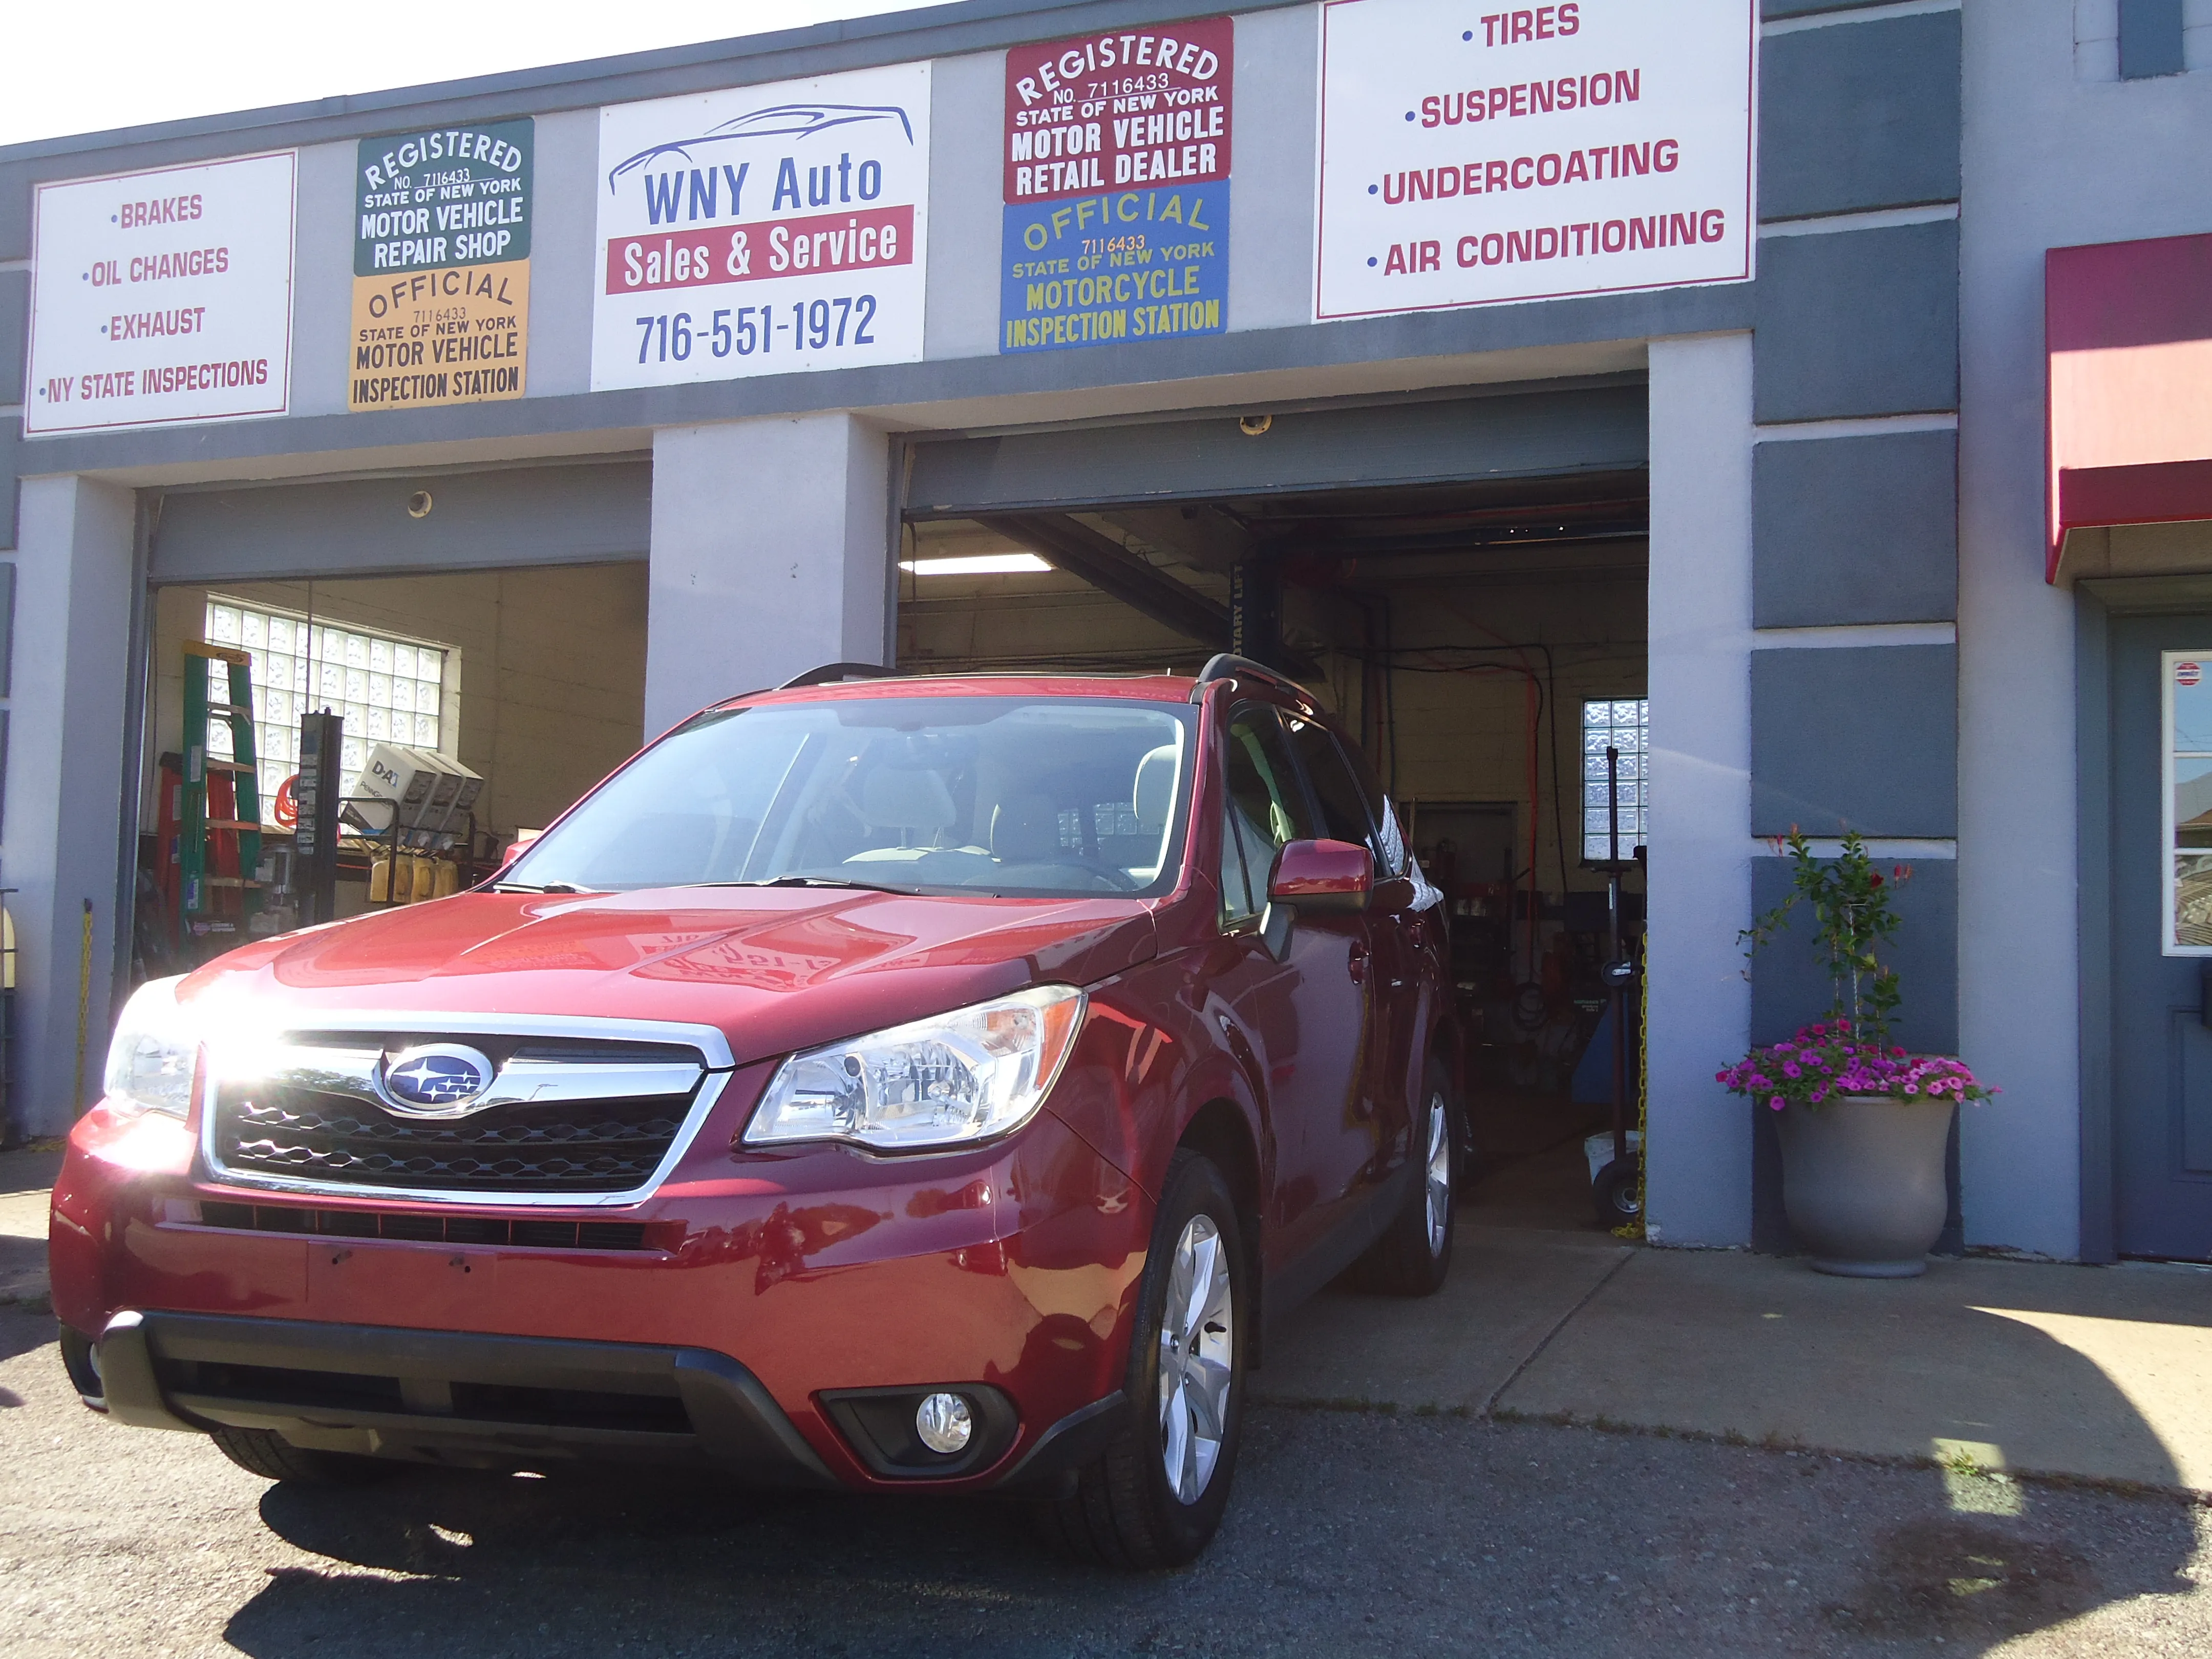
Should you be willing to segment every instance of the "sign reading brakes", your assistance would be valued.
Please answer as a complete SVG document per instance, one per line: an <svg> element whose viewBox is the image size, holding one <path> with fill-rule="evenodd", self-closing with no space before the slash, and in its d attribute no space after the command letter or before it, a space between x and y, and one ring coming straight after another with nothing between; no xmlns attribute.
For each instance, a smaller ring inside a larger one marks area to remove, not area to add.
<svg viewBox="0 0 2212 1659"><path fill-rule="evenodd" d="M534 123L526 118L457 125L359 141L355 188L355 279L349 349L349 405L351 410L438 406L521 397L524 392L527 348Z"/></svg>
<svg viewBox="0 0 2212 1659"><path fill-rule="evenodd" d="M1233 22L1225 16L1014 47L1006 53L1001 352L1016 352L1223 331L1226 328Z"/></svg>

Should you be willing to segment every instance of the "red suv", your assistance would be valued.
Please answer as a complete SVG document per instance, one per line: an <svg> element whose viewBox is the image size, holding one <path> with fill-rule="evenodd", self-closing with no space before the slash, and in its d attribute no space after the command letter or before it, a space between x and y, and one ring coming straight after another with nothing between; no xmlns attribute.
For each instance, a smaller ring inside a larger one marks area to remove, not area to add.
<svg viewBox="0 0 2212 1659"><path fill-rule="evenodd" d="M842 667L707 709L646 748L478 890L258 943L133 996L113 1042L103 1101L75 1127L50 1224L54 1302L78 1392L118 1422L205 1432L236 1462L271 1479L356 1480L398 1460L513 1470L578 1458L704 1463L757 1484L999 1493L1037 1498L1070 1546L1125 1565L1182 1563L1204 1548L1227 1503L1249 1370L1277 1316L1352 1266L1372 1289L1420 1296L1442 1283L1451 1250L1458 1115L1442 912L1352 747L1299 687L1238 659L1217 659L1198 678L852 678Z"/></svg>

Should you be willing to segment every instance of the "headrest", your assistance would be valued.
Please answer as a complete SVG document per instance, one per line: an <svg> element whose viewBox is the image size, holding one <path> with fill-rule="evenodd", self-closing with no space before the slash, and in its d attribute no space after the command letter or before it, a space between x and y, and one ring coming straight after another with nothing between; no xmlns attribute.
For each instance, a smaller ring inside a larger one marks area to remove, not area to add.
<svg viewBox="0 0 2212 1659"><path fill-rule="evenodd" d="M1150 750L1140 759L1136 770L1133 791L1133 809L1140 825L1146 831L1158 832L1165 827L1172 806L1176 775L1177 745L1170 743Z"/></svg>
<svg viewBox="0 0 2212 1659"><path fill-rule="evenodd" d="M1059 854L1059 811L1042 795L1029 794L1001 801L994 811L991 830L991 851L1001 864L1048 862Z"/></svg>
<svg viewBox="0 0 2212 1659"><path fill-rule="evenodd" d="M957 811L941 774L924 768L879 766L866 778L861 789L861 814L870 829L918 830L934 833L954 825Z"/></svg>

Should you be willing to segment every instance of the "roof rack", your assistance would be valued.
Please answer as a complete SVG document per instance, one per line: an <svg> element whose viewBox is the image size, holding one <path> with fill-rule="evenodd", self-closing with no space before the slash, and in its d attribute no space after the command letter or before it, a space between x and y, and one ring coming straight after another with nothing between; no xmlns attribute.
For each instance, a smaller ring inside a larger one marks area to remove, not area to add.
<svg viewBox="0 0 2212 1659"><path fill-rule="evenodd" d="M1235 678L1255 680L1292 695L1310 705L1316 702L1311 692L1296 681L1254 660L1230 653L1219 653L1210 658L1200 670L1188 700L1194 703L1202 701L1206 685L1213 682Z"/></svg>
<svg viewBox="0 0 2212 1659"><path fill-rule="evenodd" d="M836 662L816 666L773 688L778 690L805 688L853 678L879 678L896 676L898 670L885 665L852 662Z"/></svg>

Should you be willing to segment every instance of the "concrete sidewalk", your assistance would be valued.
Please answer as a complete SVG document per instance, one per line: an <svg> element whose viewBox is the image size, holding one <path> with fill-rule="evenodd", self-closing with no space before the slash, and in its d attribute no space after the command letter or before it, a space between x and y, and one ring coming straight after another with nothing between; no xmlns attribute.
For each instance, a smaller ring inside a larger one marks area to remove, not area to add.
<svg viewBox="0 0 2212 1659"><path fill-rule="evenodd" d="M2063 1477L2212 1492L2212 1269L2137 1264L2097 1267L1976 1260L1933 1261L1925 1278L1902 1281L1851 1280L1814 1274L1800 1261L1735 1252L1630 1249L1598 1234L1473 1226L1463 1212L1452 1279L1435 1300L1404 1304L1329 1291L1292 1318L1257 1379L1262 1398L1413 1411L1493 1413Z"/></svg>
<svg viewBox="0 0 2212 1659"><path fill-rule="evenodd" d="M1822 1277L1797 1261L1735 1252L1662 1250L1626 1246L1602 1233L1480 1225L1480 1208L1462 1211L1453 1275L1437 1297L1412 1302L1326 1291L1275 1334L1255 1395L1278 1403L1550 1419L1662 1433L1686 1433L1856 1455L2212 1492L2212 1269L2134 1264L2100 1268L1977 1260L1935 1261L1922 1279L1871 1282ZM0 1303L44 1304L46 1192L58 1154L0 1153Z"/></svg>

